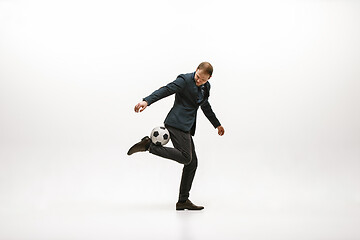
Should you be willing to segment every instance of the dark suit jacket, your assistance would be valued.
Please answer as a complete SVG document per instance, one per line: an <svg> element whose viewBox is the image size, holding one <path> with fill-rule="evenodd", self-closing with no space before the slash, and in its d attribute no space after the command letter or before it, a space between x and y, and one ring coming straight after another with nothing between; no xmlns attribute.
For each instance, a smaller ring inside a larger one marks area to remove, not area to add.
<svg viewBox="0 0 360 240"><path fill-rule="evenodd" d="M194 78L195 72L192 73L182 74L177 77L176 80L162 87L143 99L147 102L149 107L153 103L159 100L175 93L175 100L172 108L164 121L165 125L171 126L186 132L190 132L192 136L195 134L197 111L200 105L205 115L215 128L221 125L210 105L208 101L210 89L210 83L206 82L204 85L204 98L199 104L197 100L198 96L198 87L196 86Z"/></svg>

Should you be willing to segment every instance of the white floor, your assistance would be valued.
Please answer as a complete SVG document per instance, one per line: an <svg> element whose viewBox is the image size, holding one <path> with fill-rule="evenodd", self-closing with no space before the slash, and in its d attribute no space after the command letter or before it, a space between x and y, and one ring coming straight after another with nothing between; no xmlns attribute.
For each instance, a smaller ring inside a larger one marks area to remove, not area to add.
<svg viewBox="0 0 360 240"><path fill-rule="evenodd" d="M325 169L322 163L315 167L312 162L270 159L253 154L246 157L244 154L228 155L221 160L227 162L223 165L210 154L201 150L201 144L197 144L201 158L190 198L194 203L206 206L202 212L175 211L175 206L182 165L145 153L129 157L124 154L126 148L113 151L109 150L83 152L66 150L58 153L54 149L42 150L30 148L19 151L10 148L2 152L0 215L0 240L43 240L156 239L200 240L204 239L295 240L360 240L360 209L356 162L352 165L340 163Z"/></svg>
<svg viewBox="0 0 360 240"><path fill-rule="evenodd" d="M208 201L205 210L200 212L182 211L174 211L174 205L162 202L137 204L126 204L86 203L55 205L45 209L19 209L8 211L1 209L1 228L0 239L42 239L46 240L57 239L177 239L189 240L200 239L311 239L360 239L360 221L359 208L346 208L342 210L309 206L305 208L301 206L288 207L281 209L249 209L242 203L229 203L224 198L224 202L218 201Z"/></svg>

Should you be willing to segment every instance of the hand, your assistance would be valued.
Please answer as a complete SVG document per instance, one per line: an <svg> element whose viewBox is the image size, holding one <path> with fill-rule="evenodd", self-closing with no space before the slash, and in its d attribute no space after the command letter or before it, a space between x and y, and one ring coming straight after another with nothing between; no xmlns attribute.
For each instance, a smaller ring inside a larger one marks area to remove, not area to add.
<svg viewBox="0 0 360 240"><path fill-rule="evenodd" d="M220 127L217 127L218 131L218 134L221 136L223 136L225 131L223 127L222 126L218 126Z"/></svg>
<svg viewBox="0 0 360 240"><path fill-rule="evenodd" d="M136 113L137 112L138 113L140 109L140 113L141 112L148 106L148 103L145 101L141 101L143 102L140 102L136 105L134 109Z"/></svg>

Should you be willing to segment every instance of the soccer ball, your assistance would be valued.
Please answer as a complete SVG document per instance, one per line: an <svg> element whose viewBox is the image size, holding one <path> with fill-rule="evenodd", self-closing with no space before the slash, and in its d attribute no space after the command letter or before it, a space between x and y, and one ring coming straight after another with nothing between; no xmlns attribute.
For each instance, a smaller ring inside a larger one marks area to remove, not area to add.
<svg viewBox="0 0 360 240"><path fill-rule="evenodd" d="M164 127L155 127L152 131L150 137L153 143L159 146L161 146L165 145L169 142L170 138L170 135L168 130Z"/></svg>

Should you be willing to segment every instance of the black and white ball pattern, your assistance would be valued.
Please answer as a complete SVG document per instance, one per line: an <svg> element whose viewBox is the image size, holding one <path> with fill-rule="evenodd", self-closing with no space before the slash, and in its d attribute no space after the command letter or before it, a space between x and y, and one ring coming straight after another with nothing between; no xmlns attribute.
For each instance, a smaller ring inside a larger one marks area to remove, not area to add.
<svg viewBox="0 0 360 240"><path fill-rule="evenodd" d="M152 131L150 137L153 143L160 146L166 145L169 141L170 139L170 135L168 130L164 127L155 127Z"/></svg>

